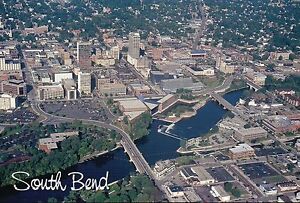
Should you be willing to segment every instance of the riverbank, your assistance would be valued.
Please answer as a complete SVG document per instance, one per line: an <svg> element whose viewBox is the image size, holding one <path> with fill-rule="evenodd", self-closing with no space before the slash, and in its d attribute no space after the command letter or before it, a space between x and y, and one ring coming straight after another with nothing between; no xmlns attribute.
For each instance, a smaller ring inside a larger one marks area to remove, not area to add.
<svg viewBox="0 0 300 203"><path fill-rule="evenodd" d="M116 144L117 146L110 150L106 150L101 152L98 152L95 154L88 155L80 159L78 163L84 163L84 162L92 160L98 157L106 154L112 152L117 149L122 148L121 144L119 143Z"/></svg>
<svg viewBox="0 0 300 203"><path fill-rule="evenodd" d="M179 117L174 116L170 116L166 118L152 118L154 119L164 121L170 123L174 123L174 124L184 119L190 118L196 115L198 110L204 106L205 106L205 105L209 99L210 98L205 98L205 99L200 101L195 105L192 107L193 111L189 111L182 113L181 113Z"/></svg>

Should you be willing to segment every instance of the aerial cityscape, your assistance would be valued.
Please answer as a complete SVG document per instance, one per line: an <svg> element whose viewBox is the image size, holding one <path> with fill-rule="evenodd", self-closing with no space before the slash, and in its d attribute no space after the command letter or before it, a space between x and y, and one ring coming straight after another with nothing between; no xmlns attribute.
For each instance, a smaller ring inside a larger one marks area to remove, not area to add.
<svg viewBox="0 0 300 203"><path fill-rule="evenodd" d="M294 0L44 0L0 0L0 202L195 202L300 202L300 0Z"/></svg>

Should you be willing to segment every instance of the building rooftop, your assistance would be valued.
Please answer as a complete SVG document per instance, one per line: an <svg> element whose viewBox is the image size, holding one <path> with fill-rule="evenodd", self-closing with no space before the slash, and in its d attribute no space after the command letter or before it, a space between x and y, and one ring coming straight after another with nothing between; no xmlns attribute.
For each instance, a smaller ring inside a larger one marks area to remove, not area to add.
<svg viewBox="0 0 300 203"><path fill-rule="evenodd" d="M63 84L66 90L75 90L76 88L76 84L74 80L72 79L64 79L63 82Z"/></svg>
<svg viewBox="0 0 300 203"><path fill-rule="evenodd" d="M187 167L185 169L184 167L181 171L184 175L185 176L188 178L195 177L197 177L197 174L192 170L190 169L192 168Z"/></svg>
<svg viewBox="0 0 300 203"><path fill-rule="evenodd" d="M183 190L184 189L180 186L170 186L169 188L171 192L182 192Z"/></svg>
<svg viewBox="0 0 300 203"><path fill-rule="evenodd" d="M212 180L214 179L203 167L199 166L195 167L192 167L191 170L198 175L199 180L202 181L208 180Z"/></svg>
<svg viewBox="0 0 300 203"><path fill-rule="evenodd" d="M241 153L250 151L254 151L254 149L249 145L245 143L241 144L238 144L240 145L233 147L235 148L228 149L233 153Z"/></svg>
<svg viewBox="0 0 300 203"><path fill-rule="evenodd" d="M169 94L167 95L161 99L157 101L159 102L157 103L164 103L165 102L174 96L173 94Z"/></svg>
<svg viewBox="0 0 300 203"><path fill-rule="evenodd" d="M125 109L130 108L128 109L133 108L145 108L143 109L147 110L147 106L141 101L137 99L133 99L135 100L123 100L119 101L119 105L125 108Z"/></svg>
<svg viewBox="0 0 300 203"><path fill-rule="evenodd" d="M192 49L191 54L206 54L207 52L203 50L193 50Z"/></svg>
<svg viewBox="0 0 300 203"><path fill-rule="evenodd" d="M46 145L49 150L53 149L57 149L58 148L56 142L54 142L52 138L42 138L40 139L39 140L39 145Z"/></svg>
<svg viewBox="0 0 300 203"><path fill-rule="evenodd" d="M237 132L244 136L249 136L254 134L258 134L267 133L267 131L260 127L252 127L254 128L241 129L240 128Z"/></svg>
<svg viewBox="0 0 300 203"><path fill-rule="evenodd" d="M150 87L146 85L142 84L137 83L133 84L130 84L131 88L135 90L150 90Z"/></svg>
<svg viewBox="0 0 300 203"><path fill-rule="evenodd" d="M132 111L130 112L124 112L124 115L127 116L129 121L131 121L138 117L143 113L146 111Z"/></svg>
<svg viewBox="0 0 300 203"><path fill-rule="evenodd" d="M216 194L220 197L230 196L229 195L224 189L223 186L219 185L215 185L217 186L212 186L212 190L213 189L219 194Z"/></svg>

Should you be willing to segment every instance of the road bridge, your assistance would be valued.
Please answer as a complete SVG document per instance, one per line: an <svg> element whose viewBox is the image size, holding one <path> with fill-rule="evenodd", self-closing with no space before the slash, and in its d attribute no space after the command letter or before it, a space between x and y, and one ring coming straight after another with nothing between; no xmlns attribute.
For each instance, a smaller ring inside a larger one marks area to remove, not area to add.
<svg viewBox="0 0 300 203"><path fill-rule="evenodd" d="M219 94L215 93L211 93L210 96L221 105L226 109L237 115L241 115L241 113L236 107L231 104L221 96Z"/></svg>
<svg viewBox="0 0 300 203"><path fill-rule="evenodd" d="M261 89L263 88L259 85L258 85L253 82L248 78L244 78L245 81L249 87L249 88L255 90L253 91L257 91Z"/></svg>

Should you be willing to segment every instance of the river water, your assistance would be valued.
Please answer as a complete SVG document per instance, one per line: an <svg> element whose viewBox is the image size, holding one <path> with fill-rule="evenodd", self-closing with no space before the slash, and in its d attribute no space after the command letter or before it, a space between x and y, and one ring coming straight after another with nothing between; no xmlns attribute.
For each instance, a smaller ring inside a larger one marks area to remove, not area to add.
<svg viewBox="0 0 300 203"><path fill-rule="evenodd" d="M119 149L94 159L74 166L62 172L62 183L68 185L68 190L72 185L71 178L67 174L70 172L77 171L83 173L86 178L92 178L99 179L105 175L108 170L109 174L109 183L121 179L126 176L131 172L135 171L134 165L128 160L128 156L124 153L123 149ZM223 108L213 101L209 101L202 108L198 110L196 115L193 117L179 121L169 132L176 135L179 137L187 139L200 136L206 133L219 122L226 112ZM155 119L152 124L150 134L137 142L137 146L150 165L154 165L156 161L175 158L179 156L176 152L180 145L180 141L176 139L163 135L157 132L158 126L167 123ZM71 190L61 191L36 191L30 190L23 192L16 192L13 187L6 187L4 188L0 188L0 202L36 202L40 200L46 202L48 198L53 197L59 200L63 200L63 197ZM238 90L224 95L225 99L232 104L236 104L242 94L243 90Z"/></svg>

